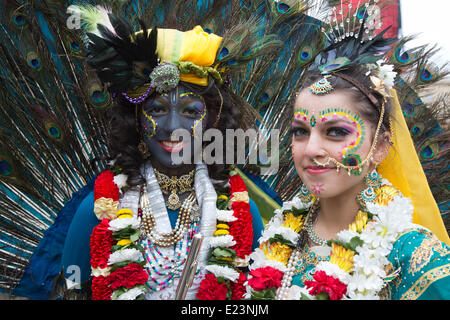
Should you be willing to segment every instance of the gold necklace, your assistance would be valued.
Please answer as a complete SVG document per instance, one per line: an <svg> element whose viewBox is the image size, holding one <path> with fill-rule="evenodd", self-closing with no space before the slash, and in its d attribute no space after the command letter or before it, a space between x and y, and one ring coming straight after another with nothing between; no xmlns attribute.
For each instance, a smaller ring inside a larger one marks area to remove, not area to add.
<svg viewBox="0 0 450 320"><path fill-rule="evenodd" d="M190 171L188 174L183 175L179 177L175 176L170 177L154 169L155 174L160 186L161 191L165 194L170 194L168 200L167 207L172 210L176 210L181 207L181 203L178 194L182 194L189 191L192 191L193 178L195 173L195 170Z"/></svg>

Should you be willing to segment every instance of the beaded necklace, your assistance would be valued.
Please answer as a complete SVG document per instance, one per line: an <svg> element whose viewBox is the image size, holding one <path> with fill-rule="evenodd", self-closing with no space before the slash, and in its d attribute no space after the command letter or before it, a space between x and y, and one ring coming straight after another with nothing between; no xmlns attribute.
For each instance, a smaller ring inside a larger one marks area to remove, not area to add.
<svg viewBox="0 0 450 320"><path fill-rule="evenodd" d="M180 277L192 242L193 236L197 233L199 228L200 212L195 200L195 193L193 192L185 199L180 208L174 229L169 233L162 233L158 231L148 198L146 185L142 186L140 200L140 211L142 216L141 233L141 239L140 243L145 250L144 256L147 263L145 268L149 276L149 281L153 282L152 284L148 283L148 286L154 291L159 291L164 289L171 285L174 280ZM169 248L174 247L173 252L164 254L158 247Z"/></svg>

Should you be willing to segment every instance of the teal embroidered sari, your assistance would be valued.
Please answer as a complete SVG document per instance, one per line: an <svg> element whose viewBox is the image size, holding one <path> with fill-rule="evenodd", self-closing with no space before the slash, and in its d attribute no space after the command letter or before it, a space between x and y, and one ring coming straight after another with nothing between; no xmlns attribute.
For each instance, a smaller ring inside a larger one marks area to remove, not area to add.
<svg viewBox="0 0 450 320"><path fill-rule="evenodd" d="M415 228L409 229L399 235L393 245L393 248L388 258L389 262L385 269L387 276L386 285L379 293L380 299L397 300L450 300L450 247L436 238L431 232L419 226ZM292 285L304 286L304 281L311 280L317 264L321 261L329 261L329 256L322 257L314 253L311 249L308 248L303 252L302 257L296 266L296 271L291 284Z"/></svg>

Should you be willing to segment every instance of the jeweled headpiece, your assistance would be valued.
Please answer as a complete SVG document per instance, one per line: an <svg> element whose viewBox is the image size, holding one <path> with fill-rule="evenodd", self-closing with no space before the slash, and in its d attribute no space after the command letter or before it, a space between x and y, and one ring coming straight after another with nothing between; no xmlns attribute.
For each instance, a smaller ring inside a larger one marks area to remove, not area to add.
<svg viewBox="0 0 450 320"><path fill-rule="evenodd" d="M322 51L313 67L317 69L323 77L311 85L309 89L313 94L320 95L328 94L334 90L329 78L333 76L338 77L350 83L365 95L376 108L381 107L380 116L376 130L374 140L368 155L364 160L344 156L343 163L329 157L326 163L320 163L316 160L316 164L325 166L331 161L338 168L345 168L349 173L358 174L362 171L362 166L369 161L376 146L385 111L384 106L389 90L385 86L394 80L387 81L390 74L381 74L387 69L381 62L395 39L384 39L383 37L389 27L381 31L381 24L373 23L376 12L375 5L378 1L367 1L362 7L354 9L349 5L346 13L343 7L332 9L328 20L329 24L328 31L325 27L322 30L331 44ZM368 87L350 75L345 71L363 66L362 70L367 70L366 76L371 80L373 87ZM375 91L384 97L384 101L380 107ZM386 85L382 80L386 79Z"/></svg>

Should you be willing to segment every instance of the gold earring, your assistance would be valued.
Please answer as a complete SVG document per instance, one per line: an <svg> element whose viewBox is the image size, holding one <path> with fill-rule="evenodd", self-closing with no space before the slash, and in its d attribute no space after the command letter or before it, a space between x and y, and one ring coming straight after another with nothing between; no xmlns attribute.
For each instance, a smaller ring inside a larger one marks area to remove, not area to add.
<svg viewBox="0 0 450 320"><path fill-rule="evenodd" d="M142 139L138 145L138 149L144 159L147 159L150 155L147 144L146 144Z"/></svg>

